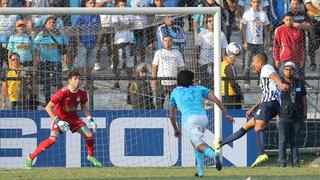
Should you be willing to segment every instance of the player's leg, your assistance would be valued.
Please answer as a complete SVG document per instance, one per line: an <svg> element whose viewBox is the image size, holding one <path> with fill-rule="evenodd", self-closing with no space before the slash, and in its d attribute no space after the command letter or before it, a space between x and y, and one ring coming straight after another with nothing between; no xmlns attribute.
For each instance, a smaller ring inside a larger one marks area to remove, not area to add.
<svg viewBox="0 0 320 180"><path fill-rule="evenodd" d="M206 129L208 124L208 120L207 116L203 115L203 116L198 115L194 115L189 118L184 125L184 127L188 132L189 137L195 149L195 154L197 159L197 163L199 162L199 166L197 165L197 172L199 176L203 175L203 161L201 157L199 156L198 152L203 154L211 158L219 157L220 153L216 152L204 142L203 138L205 129ZM222 167L221 163L218 158L217 160L216 158L216 166L219 171Z"/></svg>
<svg viewBox="0 0 320 180"><path fill-rule="evenodd" d="M77 132L84 136L86 140L86 144L88 151L88 153L87 160L91 162L94 166L98 167L102 167L101 161L100 163L95 157L93 152L94 150L95 139L94 139L93 135L88 127L86 125L77 129L76 132Z"/></svg>
<svg viewBox="0 0 320 180"><path fill-rule="evenodd" d="M259 153L259 155L255 161L251 166L251 167L255 167L269 159L268 155L265 152L265 138L264 129L267 122L279 114L280 104L275 100L273 101L267 102L263 102L261 105L261 109L257 111L257 112L254 118L255 118L255 124L256 140Z"/></svg>
<svg viewBox="0 0 320 180"><path fill-rule="evenodd" d="M255 126L255 123L254 118L251 118L244 126L237 131L226 138L218 142L214 142L215 151L216 150L218 150L223 146L240 138L244 135Z"/></svg>
<svg viewBox="0 0 320 180"><path fill-rule="evenodd" d="M57 140L60 132L59 133L58 127L53 128L55 129L51 128L51 132L49 138L41 142L32 154L31 154L27 157L25 162L27 170L32 168L32 163L34 158L36 157L41 153L53 145ZM51 126L57 126L55 123Z"/></svg>
<svg viewBox="0 0 320 180"><path fill-rule="evenodd" d="M196 172L195 176L200 177L202 177L204 174L204 157L203 153L202 153L195 149L194 151L196 160L197 174Z"/></svg>

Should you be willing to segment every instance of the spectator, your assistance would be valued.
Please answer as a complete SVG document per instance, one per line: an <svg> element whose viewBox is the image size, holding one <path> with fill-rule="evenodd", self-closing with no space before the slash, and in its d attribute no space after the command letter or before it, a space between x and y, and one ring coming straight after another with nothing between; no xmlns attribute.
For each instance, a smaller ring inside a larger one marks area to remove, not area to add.
<svg viewBox="0 0 320 180"><path fill-rule="evenodd" d="M68 43L68 39L63 35L56 28L56 18L50 15L47 20L45 27L35 38L35 42L37 46L38 52L39 57L37 58L37 62L40 62L39 72L40 74L40 80L44 81L45 90L45 100L47 104L50 100L51 90L51 86L56 86L57 88L61 88L63 84L62 83L62 62L65 63L66 61L66 49L65 47Z"/></svg>
<svg viewBox="0 0 320 180"><path fill-rule="evenodd" d="M34 27L36 31L36 32L40 32L44 27L48 17L52 16L56 19L56 23L57 29L61 32L63 32L64 28L64 23L62 19L63 17L59 15L60 16L54 15L43 15L41 16L40 16L38 21L34 23L36 24L35 25ZM48 6L54 8L56 7L59 7L58 4L54 3L52 3Z"/></svg>
<svg viewBox="0 0 320 180"><path fill-rule="evenodd" d="M73 35L68 37L69 39L69 45L67 48L68 53L67 54L67 61L68 71L72 71L74 67L74 63L77 55L78 53L78 48L79 44L78 40L78 36L77 34L73 34ZM83 1L83 0L69 0L70 7L82 7L81 1L82 3ZM72 28L76 27L76 22L80 15L71 15L70 20L70 21ZM82 5L85 6L85 5L86 4Z"/></svg>
<svg viewBox="0 0 320 180"><path fill-rule="evenodd" d="M301 5L300 0L291 0L290 5L290 12L293 13L293 26L297 27L305 31L310 31L310 23L308 22L308 18L306 13L304 9L301 8Z"/></svg>
<svg viewBox="0 0 320 180"><path fill-rule="evenodd" d="M294 62L298 67L297 66L297 71L300 77L304 77L304 44L305 42L304 37L304 33L298 28L293 26L293 14L290 12L285 15L284 21L284 25L283 25L279 27L275 30L274 45L274 57L276 69L281 67L282 70L281 64L283 66L285 62L290 61Z"/></svg>
<svg viewBox="0 0 320 180"><path fill-rule="evenodd" d="M113 68L116 61L114 43L114 38L115 34L114 33L114 29L112 26L112 20L111 15L100 15L101 21L101 25L102 29L100 34L98 36L98 45L96 61L94 68L95 72L96 71L100 70L103 62L101 61L102 57L101 56L104 43L106 43L108 52L108 59L111 65ZM116 1L114 0L96 0L96 7L114 7Z"/></svg>
<svg viewBox="0 0 320 180"><path fill-rule="evenodd" d="M155 107L153 101L153 96L151 87L149 81L144 78L146 78L150 71L150 67L147 63L142 63L138 65L136 69L137 77L142 78L143 79L139 79L135 80L131 83L130 90L130 96L132 104L132 109L154 109Z"/></svg>
<svg viewBox="0 0 320 180"><path fill-rule="evenodd" d="M238 6L239 16L242 17L243 17L244 12L248 10L252 7L252 0L239 0L238 2ZM261 0L261 2L259 6L260 11L261 10L265 10L263 11L268 12L269 8L270 4L269 6L269 1L267 0Z"/></svg>
<svg viewBox="0 0 320 180"><path fill-rule="evenodd" d="M225 21L226 29L226 37L228 42L230 42L230 40L232 32L232 28L235 18L236 13L235 12L235 5L236 7L235 2L237 0L226 0L224 1L223 2L224 6L225 10L224 8L224 13L226 16L226 23Z"/></svg>
<svg viewBox="0 0 320 180"><path fill-rule="evenodd" d="M98 43L97 38L97 34L99 34L101 30L101 20L99 15L80 15L78 19L75 24L79 29L80 33L79 40L78 39L79 44L78 51L78 62L79 70L80 74L82 74L86 76L86 81L85 88L87 89L94 86L91 78L92 71L96 60L97 50L98 49L97 44ZM89 8L94 8L95 6L95 1L93 0L87 0L86 3L86 7Z"/></svg>
<svg viewBox="0 0 320 180"><path fill-rule="evenodd" d="M152 45L152 41L151 41L153 34L150 32L152 32L152 28L146 28L148 23L148 17L145 15L136 15L135 18L136 16L134 27L134 34L136 42L136 62L140 62L145 62L145 55L146 47L151 47ZM153 0L131 0L131 7L151 7L153 3ZM138 61L138 55L140 58L140 60Z"/></svg>
<svg viewBox="0 0 320 180"><path fill-rule="evenodd" d="M164 24L160 26L159 27L157 31L157 49L161 49L163 48L163 44L162 37L170 35L173 39L173 44L171 48L173 49L177 49L183 56L184 52L185 36L185 34L183 28L180 27L180 26L172 24L174 23L174 19L172 17L166 16L165 20L165 24Z"/></svg>
<svg viewBox="0 0 320 180"><path fill-rule="evenodd" d="M269 18L271 22L272 26L273 24L273 29L275 29L283 24L284 15L290 11L290 0L269 0L270 2L270 9Z"/></svg>
<svg viewBox="0 0 320 180"><path fill-rule="evenodd" d="M10 7L23 7L24 6L25 0L10 0Z"/></svg>
<svg viewBox="0 0 320 180"><path fill-rule="evenodd" d="M303 81L294 77L294 75L296 68L295 64L289 61L284 64L283 75L284 75L281 79L283 83L287 84L290 88L289 87L289 91L282 91L281 96L281 101L282 103L280 108L279 117L280 117L277 122L278 131L279 139L279 146L278 144L279 152L279 167L286 167L286 148L287 144L290 144L291 153L291 157L292 167L299 167L299 159L298 144L297 139L299 135L300 128L302 124L307 117L307 103L305 86Z"/></svg>
<svg viewBox="0 0 320 180"><path fill-rule="evenodd" d="M15 25L16 21L20 19L20 17L16 15L0 15L0 67L1 69L3 67L3 63L6 62L8 66L8 57L7 44L10 36L14 34L15 32ZM1 8L6 8L10 7L10 5L9 0L0 0L1 4Z"/></svg>
<svg viewBox="0 0 320 180"><path fill-rule="evenodd" d="M199 14L195 14L192 16L193 22L193 26L194 40L197 41L198 39L198 34L204 30L207 21L207 17L208 15ZM202 0L198 7L222 7L214 0ZM226 29L224 27L223 20L224 22L224 17L222 17L222 29ZM224 16L223 14L222 12L222 16ZM223 8L222 11L223 13Z"/></svg>
<svg viewBox="0 0 320 180"><path fill-rule="evenodd" d="M304 66L305 68L306 56L307 52L306 45L306 35L307 33L310 37L310 25L308 17L305 11L301 6L303 6L304 5L300 3L300 0L291 0L290 5L291 12L293 15L293 26L299 28L303 32L304 40L305 38L304 45ZM305 69L304 67L303 69ZM310 41L309 42L310 44Z"/></svg>
<svg viewBox="0 0 320 180"><path fill-rule="evenodd" d="M50 5L54 3L54 0L26 0L26 7L50 7ZM32 15L31 19L33 24L37 24L41 17L40 15Z"/></svg>
<svg viewBox="0 0 320 180"><path fill-rule="evenodd" d="M200 49L200 56L198 62L196 63L196 67L200 66L200 79L201 85L208 87L212 87L214 85L209 83L214 81L212 81L213 73L213 65L214 53L213 55L214 49L214 40L213 42L214 37L213 20L214 20L213 16L208 16L206 23L206 29L199 33L198 37L198 41L195 42L196 48L195 47L196 50ZM221 39L222 55L224 58L225 54L225 48L227 47L228 43L225 36L223 32L221 30ZM197 51L195 54L199 54Z"/></svg>
<svg viewBox="0 0 320 180"><path fill-rule="evenodd" d="M198 2L197 1L199 0L181 0L180 5L180 7L196 7ZM193 26L192 15L188 15L187 18L188 16L188 23L189 23L188 25L189 29L188 29L191 33L193 30ZM184 23L183 25L180 26L184 27Z"/></svg>
<svg viewBox="0 0 320 180"><path fill-rule="evenodd" d="M235 78L237 77L236 71L234 66L233 65L236 59L239 55L241 52L241 46L233 42L226 47L226 51L227 55L221 64L221 76L222 78L226 78L229 80L223 80L221 81L222 95L222 102L226 105L224 105L226 109L241 109L241 102L243 98L242 92L240 87Z"/></svg>
<svg viewBox="0 0 320 180"><path fill-rule="evenodd" d="M34 65L34 59L35 59L34 55L35 55L34 51L36 47L35 43L34 42L34 37L27 32L26 25L24 21L23 20L19 20L17 21L16 22L16 34L10 36L8 46L8 56L10 56L10 54L15 53L19 54L20 59L22 67L33 67Z"/></svg>
<svg viewBox="0 0 320 180"><path fill-rule="evenodd" d="M307 13L309 17L311 26L310 29L310 38L309 36L310 43L309 47L310 65L310 70L314 71L316 68L316 58L315 54L316 50L320 47L320 4L318 0L304 0L304 4L307 10Z"/></svg>
<svg viewBox="0 0 320 180"><path fill-rule="evenodd" d="M267 33L269 22L266 12L260 9L261 0L252 0L252 7L246 11L243 15L241 23L242 23L242 30L243 46L246 51L245 56L245 60L244 75L249 78L250 72L250 66L252 59L253 56L259 53L263 53L264 51L264 40L268 39L268 33ZM249 89L250 82L251 81L247 80L245 82L245 87Z"/></svg>
<svg viewBox="0 0 320 180"><path fill-rule="evenodd" d="M19 105L19 101L20 99L19 94L21 81L19 80L6 80L6 78L16 78L21 77L20 74L22 67L21 69L20 62L20 58L18 54L16 53L12 53L9 57L9 69L4 78L4 80L2 83L2 110L6 110L7 109L7 105L6 100L7 102L7 98L9 95L9 100L11 104L11 109L17 109Z"/></svg>
<svg viewBox="0 0 320 180"><path fill-rule="evenodd" d="M133 40L133 31L129 30L132 26L133 24L134 16L130 15L113 15L112 18L112 23L116 31L114 39L115 48L117 53L116 60L114 65L113 70L117 79L114 85L114 88L120 88L118 77L120 76L120 72L123 68L123 66L126 71L129 78L133 76L134 62L134 57L133 53L134 49L132 48ZM117 7L123 8L126 7L126 1L124 0L118 0L117 3ZM129 90L130 85L130 81L128 87ZM129 95L128 98L128 102L130 103L129 99Z"/></svg>
<svg viewBox="0 0 320 180"><path fill-rule="evenodd" d="M164 77L171 78L176 78L180 68L184 67L184 62L183 58L181 54L178 50L174 49L171 48L172 42L172 37L170 36L164 36L163 39L163 49L160 49L155 52L154 58L152 64L152 78ZM176 85L176 81L174 80L161 80L160 82L156 80L152 80L152 85L151 83L152 90L156 92L158 98L156 104L156 108L158 109L162 109L164 104L166 95L168 95L171 91Z"/></svg>

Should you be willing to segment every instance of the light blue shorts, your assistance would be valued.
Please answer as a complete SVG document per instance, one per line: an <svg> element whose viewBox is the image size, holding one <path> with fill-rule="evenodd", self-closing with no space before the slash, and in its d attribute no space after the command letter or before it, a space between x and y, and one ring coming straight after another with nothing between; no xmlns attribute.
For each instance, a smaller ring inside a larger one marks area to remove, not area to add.
<svg viewBox="0 0 320 180"><path fill-rule="evenodd" d="M202 144L205 144L205 142L203 139L205 130L207 129L208 123L208 117L205 115L195 115L190 117L189 117L183 125L183 127L186 131L187 130L189 138L190 138L192 144L196 147Z"/></svg>

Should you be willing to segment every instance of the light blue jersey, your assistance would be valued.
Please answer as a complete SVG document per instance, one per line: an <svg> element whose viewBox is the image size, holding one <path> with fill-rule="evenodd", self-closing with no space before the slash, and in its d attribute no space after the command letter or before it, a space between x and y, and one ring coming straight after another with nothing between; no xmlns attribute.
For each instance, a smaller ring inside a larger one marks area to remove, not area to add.
<svg viewBox="0 0 320 180"><path fill-rule="evenodd" d="M9 50L18 54L19 54L21 62L29 62L33 60L32 57L32 52L36 47L35 43L34 42L34 38L30 36L26 35L12 35L14 36L10 36L9 41L7 48Z"/></svg>
<svg viewBox="0 0 320 180"><path fill-rule="evenodd" d="M50 36L52 35L44 36L42 32L40 32L35 39L35 42L37 46L40 50L40 57L41 61L42 61L61 62L62 58L62 54L59 52L57 44L54 42L53 37L57 41L59 45L66 45L68 44L68 40L66 36L62 35L56 35Z"/></svg>
<svg viewBox="0 0 320 180"><path fill-rule="evenodd" d="M169 105L169 106L173 106L177 107L180 111L182 115L182 123L185 123L187 119L194 115L206 115L206 111L204 109L204 99L208 99L208 94L209 96L210 90L207 88L202 86L198 86L194 86L184 87L180 86L176 87L173 91L170 98Z"/></svg>

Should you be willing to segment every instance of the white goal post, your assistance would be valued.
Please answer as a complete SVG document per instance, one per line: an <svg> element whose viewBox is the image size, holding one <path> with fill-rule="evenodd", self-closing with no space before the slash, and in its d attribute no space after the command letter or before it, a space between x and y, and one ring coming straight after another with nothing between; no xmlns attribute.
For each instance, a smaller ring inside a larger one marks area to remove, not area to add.
<svg viewBox="0 0 320 180"><path fill-rule="evenodd" d="M144 15L167 14L183 15L190 14L210 14L214 15L214 74L214 93L217 98L221 100L221 11L220 7L190 7L168 8L163 7L159 8L153 8L149 7L141 8L135 8L132 7L128 8L1 8L1 15L44 15L52 14L59 15L70 15L89 14L104 15L102 14L113 15L124 15L128 14L135 15ZM214 126L215 141L221 140L222 124L222 115L221 111L217 105L214 105Z"/></svg>

